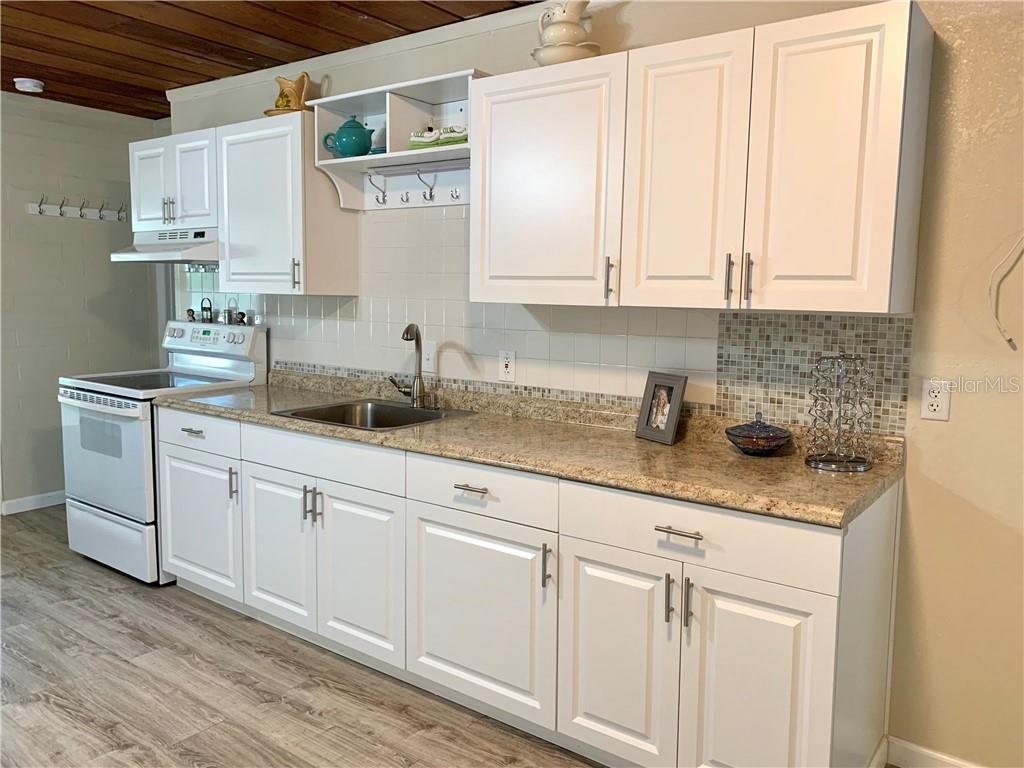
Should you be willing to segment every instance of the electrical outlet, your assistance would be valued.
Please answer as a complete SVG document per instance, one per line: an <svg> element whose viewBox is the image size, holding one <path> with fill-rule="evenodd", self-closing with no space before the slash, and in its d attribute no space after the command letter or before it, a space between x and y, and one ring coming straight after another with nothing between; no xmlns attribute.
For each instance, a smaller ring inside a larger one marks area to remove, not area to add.
<svg viewBox="0 0 1024 768"><path fill-rule="evenodd" d="M933 377L925 380L922 387L921 404L921 419L928 420L949 421L950 401L952 387L950 381L942 380Z"/></svg>
<svg viewBox="0 0 1024 768"><path fill-rule="evenodd" d="M498 355L499 375L499 381L508 382L515 382L516 356L515 351L499 351Z"/></svg>
<svg viewBox="0 0 1024 768"><path fill-rule="evenodd" d="M424 373L437 373L437 342L424 340L422 343L422 368Z"/></svg>

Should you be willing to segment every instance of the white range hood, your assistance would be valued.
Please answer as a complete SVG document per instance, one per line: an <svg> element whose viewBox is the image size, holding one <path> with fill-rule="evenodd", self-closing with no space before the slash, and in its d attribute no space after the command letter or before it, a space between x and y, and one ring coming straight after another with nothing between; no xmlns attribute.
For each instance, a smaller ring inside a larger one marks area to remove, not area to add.
<svg viewBox="0 0 1024 768"><path fill-rule="evenodd" d="M168 230L156 232L135 232L132 246L111 253L111 262L173 263L187 263L218 262L217 232L216 228L189 230Z"/></svg>

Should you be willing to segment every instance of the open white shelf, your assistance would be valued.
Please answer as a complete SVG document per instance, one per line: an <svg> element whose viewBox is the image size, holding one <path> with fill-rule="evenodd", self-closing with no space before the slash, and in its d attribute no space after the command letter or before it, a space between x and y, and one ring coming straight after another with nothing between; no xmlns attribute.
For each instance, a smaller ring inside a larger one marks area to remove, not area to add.
<svg viewBox="0 0 1024 768"><path fill-rule="evenodd" d="M407 202L392 200L385 207L416 206L451 203L450 190L458 188L468 193L469 143L418 149L408 149L410 133L432 126L437 129L453 125L469 126L469 90L472 79L487 75L475 69L467 70L321 98L307 102L314 108L316 145L316 166L330 177L338 190L342 208L362 210L381 208L365 178L371 170L393 168L400 173L399 167L407 166L414 179L416 171L431 172L431 164L443 163L445 183L450 185L443 200L440 195L432 202L424 201L420 195L411 196ZM323 137L354 116L373 131L373 147L385 146L391 151L339 159L323 146ZM465 180L453 174L465 173ZM469 200L466 193L462 201Z"/></svg>
<svg viewBox="0 0 1024 768"><path fill-rule="evenodd" d="M470 152L468 143L455 145L433 147L424 149L408 150L347 158L335 158L318 162L320 168L332 168L344 171L368 172L372 169L421 164L465 160L468 168Z"/></svg>

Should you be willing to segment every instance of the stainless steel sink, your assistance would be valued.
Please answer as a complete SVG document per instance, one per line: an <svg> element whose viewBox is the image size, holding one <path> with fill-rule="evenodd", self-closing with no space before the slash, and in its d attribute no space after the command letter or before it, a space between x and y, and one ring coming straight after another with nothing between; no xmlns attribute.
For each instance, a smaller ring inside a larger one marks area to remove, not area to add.
<svg viewBox="0 0 1024 768"><path fill-rule="evenodd" d="M386 400L363 400L277 411L273 415L285 416L314 422L374 431L385 431L396 430L455 416L466 415L468 411L440 410L431 410Z"/></svg>

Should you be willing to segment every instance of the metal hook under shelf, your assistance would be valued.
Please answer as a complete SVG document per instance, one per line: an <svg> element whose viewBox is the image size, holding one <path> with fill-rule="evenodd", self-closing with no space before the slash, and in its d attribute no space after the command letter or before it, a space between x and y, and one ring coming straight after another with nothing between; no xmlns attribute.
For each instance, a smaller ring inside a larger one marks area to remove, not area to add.
<svg viewBox="0 0 1024 768"><path fill-rule="evenodd" d="M44 215L44 211L43 207L46 202L47 197L44 193L41 197L37 207L38 215Z"/></svg>
<svg viewBox="0 0 1024 768"><path fill-rule="evenodd" d="M88 204L88 200L84 198L79 208L79 218L82 219L86 218L85 209Z"/></svg>
<svg viewBox="0 0 1024 768"><path fill-rule="evenodd" d="M373 177L371 173L367 173L367 180L369 184L380 192L380 194L374 196L376 203L382 206L387 203L387 194L386 189L379 186L373 181Z"/></svg>
<svg viewBox="0 0 1024 768"><path fill-rule="evenodd" d="M117 211L117 221L126 221L127 217L125 209L126 205L123 201Z"/></svg>
<svg viewBox="0 0 1024 768"><path fill-rule="evenodd" d="M461 192L459 188L455 187L450 190L450 196L453 201L457 201L461 199Z"/></svg>
<svg viewBox="0 0 1024 768"><path fill-rule="evenodd" d="M407 191L402 193L400 199L403 204L406 204L410 202L410 193Z"/></svg>
<svg viewBox="0 0 1024 768"><path fill-rule="evenodd" d="M99 220L103 220L103 216L104 210L106 206L107 201L103 200L99 206L97 213L97 217Z"/></svg>
<svg viewBox="0 0 1024 768"><path fill-rule="evenodd" d="M429 202L433 202L435 198L434 188L436 184L436 173L434 177L434 183L428 184L422 177L420 169L416 168L415 174L418 180L428 189L422 193L424 201Z"/></svg>
<svg viewBox="0 0 1024 768"><path fill-rule="evenodd" d="M69 199L65 196L63 196L62 201L58 208L58 216L63 217L65 216L64 208Z"/></svg>

